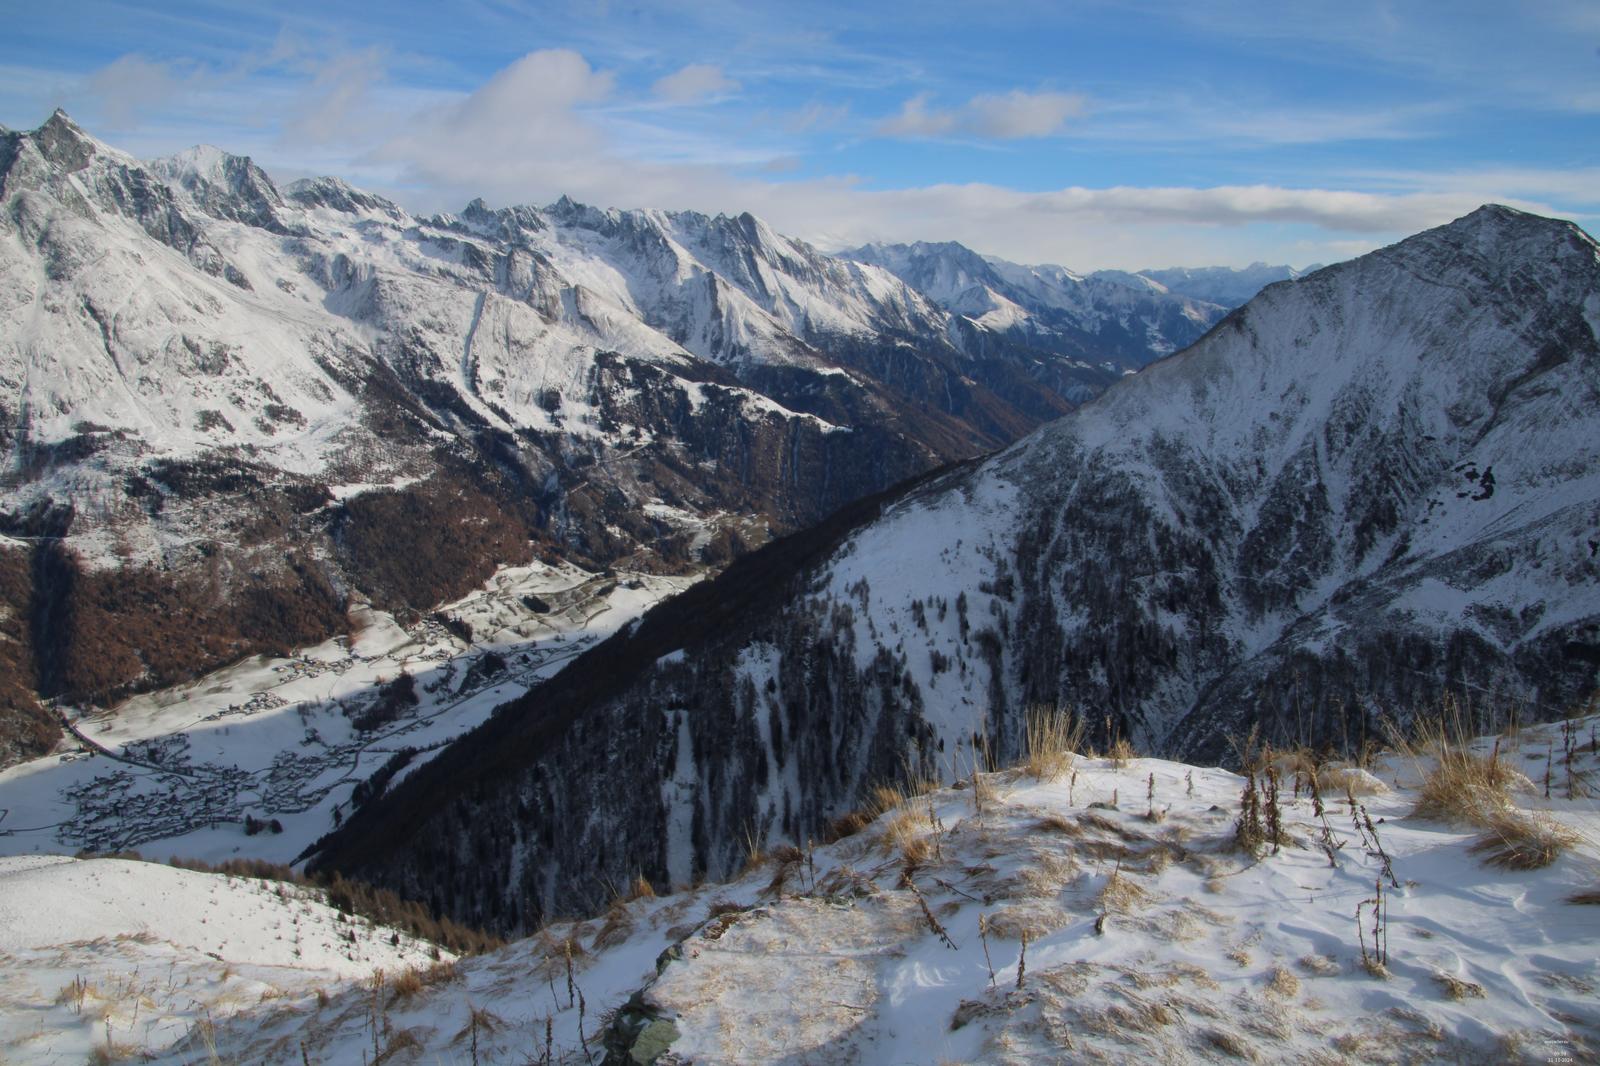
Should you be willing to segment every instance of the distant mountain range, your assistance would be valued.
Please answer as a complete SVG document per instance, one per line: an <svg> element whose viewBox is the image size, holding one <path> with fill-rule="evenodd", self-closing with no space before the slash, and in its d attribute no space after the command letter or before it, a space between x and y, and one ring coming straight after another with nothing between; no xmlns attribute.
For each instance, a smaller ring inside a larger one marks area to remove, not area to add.
<svg viewBox="0 0 1600 1066"><path fill-rule="evenodd" d="M1136 370L1195 341L1231 309L1243 303L1268 284L1301 276L1304 272L1257 263L1241 271L1223 267L1139 272L1099 271L1084 276L1058 266L1022 266L991 256L982 256L958 243L918 243L910 244L875 244L840 253L843 257L884 268L945 309L974 326L1047 351L1095 361L1115 370Z"/></svg>
<svg viewBox="0 0 1600 1066"><path fill-rule="evenodd" d="M301 645L341 628L348 602L423 611L535 552L596 567L617 563L671 570L714 564L913 474L1002 446L1097 394L1122 373L1199 334L1216 309L1185 320L1181 301L1164 298L1189 334L1150 332L1130 288L1105 285L1111 304L1082 301L1082 325L1040 272L1035 326L955 312L884 267L824 255L746 215L601 210L564 199L546 208L467 206L460 214L420 217L331 177L278 186L250 160L205 147L146 164L96 140L59 111L36 131L0 131L0 531L0 674L0 755L40 750L56 734L36 695L108 702L133 689L164 686L249 652Z"/></svg>

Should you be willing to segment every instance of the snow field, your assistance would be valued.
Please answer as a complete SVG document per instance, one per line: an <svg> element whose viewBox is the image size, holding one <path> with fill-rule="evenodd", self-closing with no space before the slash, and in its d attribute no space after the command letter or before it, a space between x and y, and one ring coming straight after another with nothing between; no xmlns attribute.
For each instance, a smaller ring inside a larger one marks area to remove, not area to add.
<svg viewBox="0 0 1600 1066"><path fill-rule="evenodd" d="M397 973L451 958L413 937L342 915L324 902L319 892L305 887L179 869L137 861L26 856L0 858L0 1061L37 1063L81 1063L100 1053L107 1062L180 1044L199 1051L202 1033L231 1015L269 1004L307 1005L380 970Z"/></svg>
<svg viewBox="0 0 1600 1066"><path fill-rule="evenodd" d="M392 1047L395 1062L467 1062L472 1039L479 1063L539 1061L548 1045L555 1062L579 1062L599 1050L607 1023L620 1015L671 1047L672 1060L711 1063L792 1062L1586 1062L1600 1045L1600 926L1573 894L1600 890L1600 814L1586 792L1600 781L1600 762L1587 746L1592 719L1578 723L1573 800L1558 776L1547 802L1540 788L1516 795L1518 806L1571 825L1580 841L1542 870L1499 870L1468 851L1479 831L1412 815L1428 757L1390 756L1348 774L1357 807L1352 813L1338 773L1327 773L1326 814L1334 866L1319 843L1324 827L1287 762L1281 779L1286 845L1253 858L1233 845L1243 778L1222 770L1159 760L1079 758L1055 781L1038 781L1014 769L909 799L855 836L813 850L777 849L731 883L621 901L592 920L558 924L493 954L460 962L458 976L374 1012L370 987L344 990L325 1008L298 1007L294 1020L320 1063L355 1063ZM290 1022L257 1012L218 1025L214 1040L225 1061L293 1062L300 1051L282 1040ZM1501 756L1532 764L1563 744L1558 727L1541 727L1502 742ZM1382 880L1387 965L1375 966L1370 903ZM1352 815L1371 818L1377 839L1356 829ZM1400 887L1384 880L1380 843Z"/></svg>

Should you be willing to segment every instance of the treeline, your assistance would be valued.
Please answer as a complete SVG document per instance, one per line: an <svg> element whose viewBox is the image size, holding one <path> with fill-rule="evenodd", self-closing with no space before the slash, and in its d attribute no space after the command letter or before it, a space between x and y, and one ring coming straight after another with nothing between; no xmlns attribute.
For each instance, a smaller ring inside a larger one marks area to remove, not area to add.
<svg viewBox="0 0 1600 1066"><path fill-rule="evenodd" d="M504 946L503 939L444 917L436 917L422 903L402 898L392 891L335 875L331 877L308 877L289 866L258 859L228 859L219 864L211 864L202 860L173 857L166 864L179 869L286 883L322 892L328 903L342 913L395 929L459 955L480 954ZM80 855L146 861L138 852L122 852L102 856Z"/></svg>
<svg viewBox="0 0 1600 1066"><path fill-rule="evenodd" d="M36 697L32 685L36 670L32 637L33 597L30 551L0 546L0 766L48 752L60 738L61 730L55 719Z"/></svg>
<svg viewBox="0 0 1600 1066"><path fill-rule="evenodd" d="M45 541L33 548L31 600L38 691L43 695L104 704L132 693L179 683L253 653L286 654L294 647L317 642L345 628L345 602L318 566L292 553L273 571L258 571L232 581L191 571L181 574L135 565L106 571L89 570L78 555L59 541Z"/></svg>

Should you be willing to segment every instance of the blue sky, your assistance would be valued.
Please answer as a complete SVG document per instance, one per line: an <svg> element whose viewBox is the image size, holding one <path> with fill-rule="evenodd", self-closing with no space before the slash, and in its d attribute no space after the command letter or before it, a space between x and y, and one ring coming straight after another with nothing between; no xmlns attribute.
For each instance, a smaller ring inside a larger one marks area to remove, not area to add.
<svg viewBox="0 0 1600 1066"><path fill-rule="evenodd" d="M757 212L782 229L831 247L868 240L955 239L1006 258L1087 268L1326 261L1345 257L1457 216L1490 199L1575 219L1594 231L1600 218L1600 2L1589 0L1291 3L1124 0L1001 3L527 2L253 3L0 0L0 124L30 129L60 105L100 138L146 158L205 142L254 157L280 179L331 172L421 210L454 210L476 195L492 203L547 203L563 193L600 205Z"/></svg>

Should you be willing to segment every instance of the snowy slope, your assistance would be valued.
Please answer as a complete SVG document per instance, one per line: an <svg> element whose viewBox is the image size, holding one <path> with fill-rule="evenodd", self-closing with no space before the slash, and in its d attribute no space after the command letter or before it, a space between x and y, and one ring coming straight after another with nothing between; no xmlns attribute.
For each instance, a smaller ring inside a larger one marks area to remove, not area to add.
<svg viewBox="0 0 1600 1066"><path fill-rule="evenodd" d="M1355 725L1327 720L1336 701L1360 721L1452 686L1491 689L1558 710L1595 683L1591 658L1600 606L1592 541L1600 504L1593 397L1600 365L1600 266L1593 241L1573 226L1488 207L1451 225L1260 295L1187 352L1158 364L938 492L908 501L843 549L821 578L824 600L857 604L869 627L854 626L855 660L863 665L882 648L904 655L929 719L948 737L957 720L1005 732L1029 701L1100 707L1155 748L1223 752L1223 734L1253 713L1292 734L1294 688L1316 739ZM930 649L983 660L980 646L912 618L929 593L950 601L966 592L975 629L993 632L999 658L955 677L928 668ZM927 577L977 553L985 576ZM854 591L870 580L872 605Z"/></svg>
<svg viewBox="0 0 1600 1066"><path fill-rule="evenodd" d="M1542 1063L1588 1061L1600 1045L1600 943L1589 907L1567 901L1598 886L1600 824L1592 798L1565 798L1559 764L1552 800L1524 790L1515 802L1578 831L1581 842L1543 870L1499 870L1469 851L1474 830L1415 816L1416 786L1432 759L1389 756L1364 769L1322 769L1327 818L1317 818L1306 781L1285 764L1281 808L1290 843L1253 858L1232 843L1244 779L1226 771L1155 759L1078 757L1053 781L1014 770L980 775L891 809L854 837L759 857L734 881L621 900L590 921L556 923L498 952L460 962L456 977L404 998L348 987L325 1005L243 1011L216 1027L213 1039L223 1061L297 1063L302 1040L313 1062L356 1063L388 1050L391 1061L586 1062L610 1052L617 1060L702 1063L841 1062L1235 1061L1393 1063L1423 1061ZM1499 757L1535 769L1565 738L1554 726L1499 741ZM1577 778L1598 772L1588 721L1575 722ZM1382 883L1386 965L1373 969L1372 897ZM170 1050L151 1040L157 1061L191 1061L194 1040Z"/></svg>
<svg viewBox="0 0 1600 1066"><path fill-rule="evenodd" d="M1082 708L1093 737L1129 736L1147 750L1224 761L1244 733L1350 750L1446 697L1543 719L1571 711L1595 691L1600 654L1600 482L1595 397L1600 377L1600 257L1592 240L1572 225L1490 206L1443 228L1262 294L1189 349L1115 386L1099 399L987 460L939 476L700 589L694 608L671 606L601 649L549 697L458 743L444 773L423 772L331 842L321 861L417 894L439 893L452 913L487 922L498 900L538 901L545 915L584 906L603 879L733 870L747 832L800 841L879 780L911 769L938 778L971 763L976 740L1008 759L1021 750L1030 707ZM445 880L415 861L436 851L493 858ZM507 841L479 828L511 818L553 830ZM464 829L433 814L444 794L478 812ZM581 814L591 820L581 834L554 834Z"/></svg>
<svg viewBox="0 0 1600 1066"><path fill-rule="evenodd" d="M747 215L602 211L563 200L545 209L470 204L459 216L417 217L331 177L277 186L249 160L206 146L145 164L95 139L59 112L36 131L0 133L0 524L18 581L3 584L5 610L60 619L19 661L45 695L109 703L133 690L165 686L247 654L330 637L349 602L424 611L477 585L497 566L544 559L684 572L820 519L842 504L939 464L1006 444L1110 380L1090 366L1035 379L1032 359L993 336L981 352L951 341L951 316L884 270L823 256ZM163 619L191 619L192 632L155 635L141 602ZM396 558L417 559L425 574L397 574ZM203 648L198 665L175 645ZM451 551L432 551L444 526Z"/></svg>
<svg viewBox="0 0 1600 1066"><path fill-rule="evenodd" d="M0 858L0 1054L7 1062L52 1063L117 1060L141 1052L159 1052L184 1042L201 1047L204 1034L233 1015L253 1013L268 1005L303 1010L379 972L396 973L451 958L408 935L345 917L313 889L246 878L194 872L146 862L52 857Z"/></svg>

